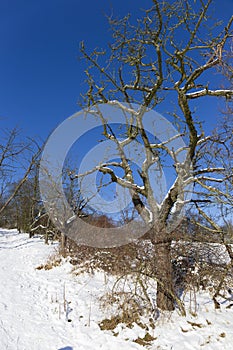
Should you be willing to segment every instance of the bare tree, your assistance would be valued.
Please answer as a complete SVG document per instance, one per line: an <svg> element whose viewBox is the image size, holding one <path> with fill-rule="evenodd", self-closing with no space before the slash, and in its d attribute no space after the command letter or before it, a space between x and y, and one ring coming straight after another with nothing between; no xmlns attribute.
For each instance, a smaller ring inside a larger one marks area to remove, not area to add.
<svg viewBox="0 0 233 350"><path fill-rule="evenodd" d="M154 247L155 265L155 276L157 280L157 304L160 309L173 311L176 299L172 276L171 243L177 233L168 231L168 225L181 211L185 203L184 189L191 183L195 185L194 209L206 220L206 227L210 233L222 233L221 227L206 209L214 203L214 195L220 195L218 185L225 183L225 164L213 163L214 155L207 156L205 152L207 145L214 144L217 153L220 145L224 144L226 140L205 134L200 122L193 111L199 100L208 97L230 99L233 95L233 89L217 86L218 82L214 75L220 68L228 71L226 56L232 36L232 28L233 16L228 23L215 25L209 14L213 1L161 1L154 0L151 7L136 23L127 16L120 20L109 19L113 33L113 42L110 46L110 51L98 50L89 53L82 42L81 52L89 64L86 71L89 88L84 96L84 105L95 111L95 116L101 118L103 126L102 134L108 140L116 144L120 161L112 162L103 162L84 174L76 174L77 179L86 176L91 172L98 171L110 178L112 182L129 189L134 206L144 221L150 224L149 236ZM158 105L171 104L170 100L174 102L171 111L179 133L162 142L152 140L144 125L144 118L148 110ZM169 164L175 172L174 182L159 205L154 198L149 170L154 163L163 169L166 165L166 155L170 159ZM114 130L99 111L97 106L103 103L113 105L130 116L125 123L126 127L124 140L119 140ZM136 141L144 146L145 158L137 178L134 168L125 153L125 147ZM187 142L188 146L173 152L168 146L181 135ZM179 155L184 150L185 156L181 161ZM123 170L124 176L119 176L118 169ZM212 26L214 34L207 28ZM205 75L209 72L208 83ZM139 105L136 110L133 102Z"/></svg>
<svg viewBox="0 0 233 350"><path fill-rule="evenodd" d="M12 216L13 212L9 213L9 208L11 205L11 210L14 211L15 225L17 225L17 206L15 206L13 202L17 200L16 196L20 194L21 188L26 186L28 179L38 163L38 159L41 149L41 148L36 141L27 139L22 141L19 130L13 129L9 131L5 130L2 131L2 138L0 146L0 183L1 189L0 198L1 202L0 207L0 215L6 218L8 215ZM26 203L26 204L28 208L28 203Z"/></svg>

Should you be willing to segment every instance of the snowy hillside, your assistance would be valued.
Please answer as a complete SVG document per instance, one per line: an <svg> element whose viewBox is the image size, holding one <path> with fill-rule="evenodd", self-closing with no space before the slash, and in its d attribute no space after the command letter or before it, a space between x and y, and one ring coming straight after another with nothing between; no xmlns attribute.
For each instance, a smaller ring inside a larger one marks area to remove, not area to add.
<svg viewBox="0 0 233 350"><path fill-rule="evenodd" d="M55 253L56 245L45 246L43 241L38 238L29 239L27 234L20 234L15 230L0 229L0 236L0 333L0 350L21 350L118 350L145 349L138 340L145 339L147 331L143 328L136 324L130 329L120 323L115 330L101 330L100 325L102 320L111 317L108 310L99 309L100 298L111 290L113 278L101 272L77 274L72 273L73 267L68 261L62 260L60 264L50 269L39 268ZM226 307L231 305L232 301L230 297L228 301L223 301L220 310L216 310L207 292L197 295L197 316L193 316L189 313L184 317L179 317L177 310L172 314L163 314L157 319L154 329L150 328L149 333L153 341L148 342L147 349L171 349L175 350L192 349L206 349L211 350L222 349L231 350L233 345L233 307ZM186 309L189 310L189 295L185 295Z"/></svg>

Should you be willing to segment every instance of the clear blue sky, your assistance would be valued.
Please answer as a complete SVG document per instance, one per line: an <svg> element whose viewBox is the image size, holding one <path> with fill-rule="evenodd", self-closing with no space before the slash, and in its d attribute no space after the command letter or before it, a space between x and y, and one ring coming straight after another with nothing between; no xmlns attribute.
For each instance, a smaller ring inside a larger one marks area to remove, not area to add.
<svg viewBox="0 0 233 350"><path fill-rule="evenodd" d="M77 103L80 92L86 89L84 82L85 76L83 72L85 67L84 62L79 60L79 42L84 40L90 49L97 46L104 47L111 39L107 20L104 14L109 14L113 11L113 16L122 16L130 12L137 16L140 8L149 8L153 2L149 0L103 0L99 1L93 0L82 1L78 0L43 0L39 1L27 0L0 0L0 7L0 118L1 128L6 127L10 128L17 125L22 129L24 134L32 137L41 136L44 140L48 135L59 123L72 114L79 110ZM216 0L216 15L223 19L228 19L233 11L233 0ZM209 121L214 117L216 113L210 113Z"/></svg>

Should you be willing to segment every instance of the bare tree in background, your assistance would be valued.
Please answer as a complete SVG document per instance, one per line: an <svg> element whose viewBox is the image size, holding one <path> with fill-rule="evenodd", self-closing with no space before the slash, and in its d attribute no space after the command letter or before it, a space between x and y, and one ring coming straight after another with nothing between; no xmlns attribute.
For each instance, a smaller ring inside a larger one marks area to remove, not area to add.
<svg viewBox="0 0 233 350"><path fill-rule="evenodd" d="M230 41L233 35L232 28L233 16L228 23L214 25L215 21L209 17L209 10L214 6L213 1L158 1L154 0L150 9L144 12L144 16L135 23L127 16L120 20L109 19L114 37L109 51L96 50L89 54L83 43L80 50L89 64L86 71L89 88L84 97L84 105L90 108L103 103L115 105L122 111L126 108L136 123L136 127L126 121L127 128L124 139L119 141L112 128L103 121L103 136L117 145L120 162L104 162L89 171L98 171L109 176L112 181L130 190L133 204L143 220L151 224L150 238L153 245L156 269L155 276L157 280L157 306L163 310L173 310L176 300L172 275L171 252L171 243L173 239L182 239L182 234L177 238L177 232L167 232L168 223L183 207L185 201L183 190L190 183L195 184L194 209L205 219L205 226L210 234L222 234L222 228L207 211L215 201L213 194L218 195L219 187L226 183L225 163L213 162L215 155L204 152L211 142L218 153L219 147L230 140L206 135L201 126L201 122L195 114L195 106L206 97L209 104L216 98L232 99L233 93L232 88L221 88L218 76L213 74L220 69L229 72L227 57ZM178 161L178 152L171 152L168 146L172 139L162 142L152 142L144 125L144 116L147 110L158 106L171 105L173 102L174 108L169 107L177 128L189 145L184 161ZM171 157L176 179L159 206L153 195L149 169L155 163L163 168L165 156ZM132 165L126 157L125 146L131 144L135 140L143 145L145 152L143 166L139 173L141 182L137 184ZM119 176L116 169L123 169L124 176ZM131 103L136 103L141 106L135 111ZM192 165L193 169L192 175L187 171ZM209 71L208 83L205 79ZM118 101L127 103L127 107ZM80 174L76 177L84 176L88 174Z"/></svg>
<svg viewBox="0 0 233 350"><path fill-rule="evenodd" d="M25 139L27 140L22 141L19 130L15 129L9 130L2 130L1 134L0 155L0 184L1 188L0 199L0 214L2 223L10 221L12 225L12 217L15 218L15 225L17 225L17 206L13 206L13 202L17 200L16 196L22 193L21 189L26 186L26 183L32 172L38 164L38 159L41 149L39 145L33 140ZM28 210L29 203L24 203L27 207Z"/></svg>

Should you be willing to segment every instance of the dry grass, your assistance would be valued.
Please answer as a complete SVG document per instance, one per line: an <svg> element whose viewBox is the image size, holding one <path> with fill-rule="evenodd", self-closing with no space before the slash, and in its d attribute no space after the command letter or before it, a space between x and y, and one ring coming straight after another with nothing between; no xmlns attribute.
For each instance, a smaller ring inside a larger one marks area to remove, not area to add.
<svg viewBox="0 0 233 350"><path fill-rule="evenodd" d="M43 270L41 269L47 270L51 270L51 269L60 265L62 261L62 259L58 254L58 253L55 254L49 257L46 263L44 264L42 264L35 268L38 270Z"/></svg>
<svg viewBox="0 0 233 350"><path fill-rule="evenodd" d="M151 344L151 343L158 338L154 337L153 337L147 332L143 338L138 337L134 342L138 344L143 346L147 346Z"/></svg>

